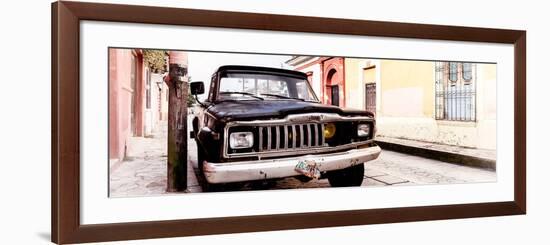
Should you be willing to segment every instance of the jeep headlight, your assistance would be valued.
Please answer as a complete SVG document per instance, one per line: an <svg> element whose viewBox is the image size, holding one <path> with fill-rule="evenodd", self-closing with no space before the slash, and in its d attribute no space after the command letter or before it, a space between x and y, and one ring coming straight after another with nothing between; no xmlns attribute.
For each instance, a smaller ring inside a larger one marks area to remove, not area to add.
<svg viewBox="0 0 550 245"><path fill-rule="evenodd" d="M230 147L233 149L237 149L250 148L253 146L254 142L253 136L252 132L235 132L230 134Z"/></svg>
<svg viewBox="0 0 550 245"><path fill-rule="evenodd" d="M334 123L328 123L324 125L324 136L326 139L330 139L331 138L335 135L336 129L336 127Z"/></svg>
<svg viewBox="0 0 550 245"><path fill-rule="evenodd" d="M371 127L370 124L366 124L362 123L357 125L357 136L362 137L368 136L369 135L371 131Z"/></svg>

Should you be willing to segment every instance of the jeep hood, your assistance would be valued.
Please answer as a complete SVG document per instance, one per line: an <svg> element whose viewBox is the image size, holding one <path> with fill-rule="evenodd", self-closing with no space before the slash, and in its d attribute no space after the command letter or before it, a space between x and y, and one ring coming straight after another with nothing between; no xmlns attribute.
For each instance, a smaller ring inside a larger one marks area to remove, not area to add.
<svg viewBox="0 0 550 245"><path fill-rule="evenodd" d="M314 112L327 113L336 113L345 116L350 116L354 115L359 116L373 116L372 113L361 110L340 108L335 106L321 104L319 103L306 102L295 100L265 100L261 101L249 100L244 100L240 101L225 101L210 105L207 110L212 115L222 121L249 120L260 119L283 118L290 114L310 113Z"/></svg>

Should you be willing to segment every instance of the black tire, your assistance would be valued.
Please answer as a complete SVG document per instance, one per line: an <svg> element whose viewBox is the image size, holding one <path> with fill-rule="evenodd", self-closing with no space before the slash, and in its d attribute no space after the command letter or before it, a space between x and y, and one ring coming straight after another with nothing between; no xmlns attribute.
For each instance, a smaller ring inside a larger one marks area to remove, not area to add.
<svg viewBox="0 0 550 245"><path fill-rule="evenodd" d="M204 162L206 158L206 154L204 150L200 144L196 140L197 158L197 166L199 170L200 173L203 174L203 162Z"/></svg>
<svg viewBox="0 0 550 245"><path fill-rule="evenodd" d="M202 182L201 186L203 190L203 192L212 192L223 191L223 184L213 184L208 182L204 174L203 167L203 163L206 159L206 155L205 151L200 144L200 143L196 142L197 148L197 165L202 179L203 180L198 182Z"/></svg>
<svg viewBox="0 0 550 245"><path fill-rule="evenodd" d="M333 187L342 187L361 186L364 178L364 164L362 163L357 165L343 169L327 172L327 176L330 184Z"/></svg>

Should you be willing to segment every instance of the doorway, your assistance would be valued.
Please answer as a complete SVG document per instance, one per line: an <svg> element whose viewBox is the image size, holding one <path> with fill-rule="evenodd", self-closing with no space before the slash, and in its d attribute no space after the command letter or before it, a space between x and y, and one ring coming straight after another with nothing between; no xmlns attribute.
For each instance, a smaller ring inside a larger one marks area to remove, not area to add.
<svg viewBox="0 0 550 245"><path fill-rule="evenodd" d="M339 106L339 86L337 85L332 85L328 87L330 88L331 101L331 105L338 106Z"/></svg>

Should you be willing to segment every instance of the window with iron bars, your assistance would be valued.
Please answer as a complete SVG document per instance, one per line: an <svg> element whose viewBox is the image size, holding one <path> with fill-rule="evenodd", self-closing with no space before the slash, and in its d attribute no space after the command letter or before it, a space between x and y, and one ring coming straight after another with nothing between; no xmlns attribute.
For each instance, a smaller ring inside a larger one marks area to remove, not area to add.
<svg viewBox="0 0 550 245"><path fill-rule="evenodd" d="M475 70L475 65L470 63L448 62L435 62L435 118L438 120L461 121L476 121L476 93L475 80L473 76L473 70Z"/></svg>

